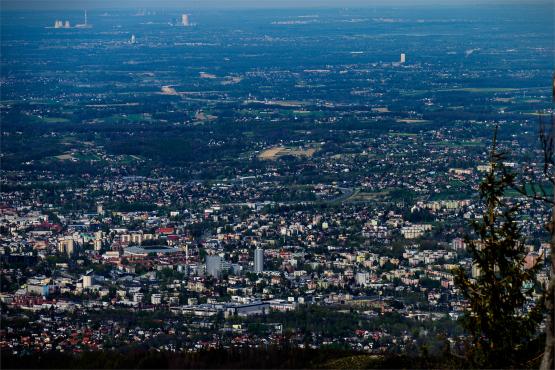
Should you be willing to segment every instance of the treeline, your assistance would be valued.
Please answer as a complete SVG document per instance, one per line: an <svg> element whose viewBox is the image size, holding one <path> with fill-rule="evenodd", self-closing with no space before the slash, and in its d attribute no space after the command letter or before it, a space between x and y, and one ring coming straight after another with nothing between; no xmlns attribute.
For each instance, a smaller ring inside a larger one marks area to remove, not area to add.
<svg viewBox="0 0 555 370"><path fill-rule="evenodd" d="M146 350L133 350L126 352L105 351L85 352L79 354L56 352L37 354L15 355L2 352L1 369L166 369L327 369L349 369L358 368L379 369L402 368L462 368L467 367L463 360L448 354L437 356L428 356L424 351L421 356L415 357L400 355L371 355L349 350L328 348L324 349L309 349L274 347L262 349L245 348L229 350L224 349L206 350L195 352L177 352Z"/></svg>

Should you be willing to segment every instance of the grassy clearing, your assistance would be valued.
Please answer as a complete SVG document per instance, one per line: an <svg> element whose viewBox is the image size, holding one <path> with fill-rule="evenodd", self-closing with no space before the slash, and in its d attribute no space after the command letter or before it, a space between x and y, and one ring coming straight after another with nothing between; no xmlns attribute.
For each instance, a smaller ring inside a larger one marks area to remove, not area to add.
<svg viewBox="0 0 555 370"><path fill-rule="evenodd" d="M479 147L484 145L484 143L483 142L475 141L440 141L435 144L442 146L451 147Z"/></svg>
<svg viewBox="0 0 555 370"><path fill-rule="evenodd" d="M217 119L218 117L214 115L209 114L202 111L197 111L194 118L200 121L212 121Z"/></svg>
<svg viewBox="0 0 555 370"><path fill-rule="evenodd" d="M551 113L544 112L540 112L534 111L536 112L522 112L525 114L535 116L551 116Z"/></svg>
<svg viewBox="0 0 555 370"><path fill-rule="evenodd" d="M480 93L501 93L514 92L519 91L524 89L514 88L501 88L485 87L481 88L475 87L468 87L464 88L439 89L433 90L421 90L405 91L401 92L402 95L409 96L415 96L422 95L439 92L457 92Z"/></svg>
<svg viewBox="0 0 555 370"><path fill-rule="evenodd" d="M289 155L299 158L302 157L306 157L310 158L320 149L316 147L302 148L296 148L281 146L277 146L262 151L258 157L264 160L275 160L281 157Z"/></svg>
<svg viewBox="0 0 555 370"><path fill-rule="evenodd" d="M54 157L61 161L71 160L75 159L71 154L67 153L65 154L64 154L56 156Z"/></svg>
<svg viewBox="0 0 555 370"><path fill-rule="evenodd" d="M346 202L356 203L357 202L369 202L374 201L378 199L382 199L388 195L390 191L374 192L362 192L358 190L357 189L350 197L346 199Z"/></svg>
<svg viewBox="0 0 555 370"><path fill-rule="evenodd" d="M396 122L403 123L426 123L431 121L419 119L397 119Z"/></svg>
<svg viewBox="0 0 555 370"><path fill-rule="evenodd" d="M406 133L401 132L397 133L390 133L389 135L393 136L397 136L412 137L418 136L418 134L412 133Z"/></svg>
<svg viewBox="0 0 555 370"><path fill-rule="evenodd" d="M163 86L160 93L163 95L168 95L175 96L180 94L173 88L174 87L169 86Z"/></svg>
<svg viewBox="0 0 555 370"><path fill-rule="evenodd" d="M509 92L518 91L521 89L513 88L456 88L452 89L442 89L437 91L445 92L449 92L453 91L455 92L459 91L461 92L482 93L492 93Z"/></svg>
<svg viewBox="0 0 555 370"><path fill-rule="evenodd" d="M74 155L74 156L77 160L84 161L97 161L101 159L97 156L97 155L89 153L82 153L80 152Z"/></svg>
<svg viewBox="0 0 555 370"><path fill-rule="evenodd" d="M42 120L47 123L65 123L69 122L69 119L61 117L46 117L42 118Z"/></svg>

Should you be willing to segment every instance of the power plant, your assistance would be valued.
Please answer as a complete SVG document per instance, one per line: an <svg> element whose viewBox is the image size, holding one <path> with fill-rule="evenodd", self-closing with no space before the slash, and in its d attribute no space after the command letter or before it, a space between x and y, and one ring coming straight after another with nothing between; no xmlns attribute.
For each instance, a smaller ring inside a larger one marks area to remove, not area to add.
<svg viewBox="0 0 555 370"><path fill-rule="evenodd" d="M65 22L61 20L56 20L54 24L54 28L58 29L63 28L71 28L70 25L70 23L67 19Z"/></svg>
<svg viewBox="0 0 555 370"><path fill-rule="evenodd" d="M77 23L76 28L91 28L92 26L88 24L87 12L85 9L84 16L84 24L78 24Z"/></svg>
<svg viewBox="0 0 555 370"><path fill-rule="evenodd" d="M54 23L54 28L57 29L63 29L61 28L67 29L72 28L69 20L64 20L66 21L60 20L56 20ZM93 27L88 23L87 11L85 9L84 18L84 23L82 24L78 24L73 28L89 28Z"/></svg>

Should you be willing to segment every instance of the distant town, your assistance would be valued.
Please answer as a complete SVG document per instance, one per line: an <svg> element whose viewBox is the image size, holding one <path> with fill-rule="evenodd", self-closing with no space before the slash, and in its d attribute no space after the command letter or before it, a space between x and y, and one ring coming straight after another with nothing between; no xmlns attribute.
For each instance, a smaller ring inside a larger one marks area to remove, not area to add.
<svg viewBox="0 0 555 370"><path fill-rule="evenodd" d="M454 281L453 270L461 265L473 278L480 274L469 254L465 238L475 238L470 223L481 220L484 208L477 189L490 168L488 156L495 126L499 128L498 147L507 155L503 165L525 182L543 174L538 138L538 122L551 114L552 33L530 21L512 22L522 9L502 14L484 5L483 13L378 9L247 11L89 10L2 17L2 67L0 115L2 130L0 226L0 291L1 311L0 346L3 352L19 356L53 352L76 353L144 346L164 351L198 351L208 349L291 345L299 349L341 348L374 354L418 352L424 346L437 353L445 342L454 348L465 333L458 322L468 305ZM549 278L548 205L515 191L505 194L508 204L518 206L518 222L526 241L526 268L542 265L537 279L544 284Z"/></svg>

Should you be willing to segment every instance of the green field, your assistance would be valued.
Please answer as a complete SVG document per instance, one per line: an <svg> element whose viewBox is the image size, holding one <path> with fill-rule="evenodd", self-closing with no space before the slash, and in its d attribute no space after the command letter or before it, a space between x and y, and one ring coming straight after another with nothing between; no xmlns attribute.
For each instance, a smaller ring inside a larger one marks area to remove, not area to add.
<svg viewBox="0 0 555 370"><path fill-rule="evenodd" d="M522 90L523 89L511 88L502 88L486 87L482 88L474 87L468 87L466 88L439 89L435 90L415 90L411 91L401 92L402 95L409 96L414 96L427 94L431 93L442 92L457 92L480 93L502 93L513 92Z"/></svg>
<svg viewBox="0 0 555 370"><path fill-rule="evenodd" d="M391 133L388 135L393 136L398 136L413 137L418 136L418 134L412 133L405 133L402 132L398 133Z"/></svg>
<svg viewBox="0 0 555 370"><path fill-rule="evenodd" d="M65 123L70 122L70 120L66 118L60 117L43 117L42 120L47 123Z"/></svg>
<svg viewBox="0 0 555 370"><path fill-rule="evenodd" d="M389 192L388 191L378 192L362 192L358 190L356 190L350 197L345 200L347 202L355 203L360 202L368 202L373 201L377 199L383 198L389 194Z"/></svg>

